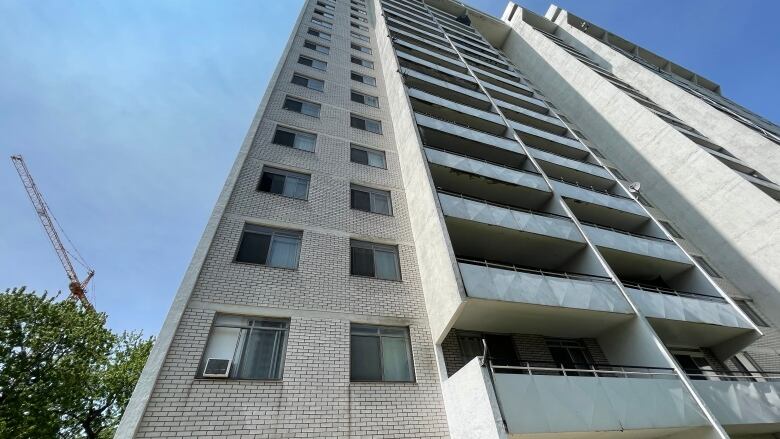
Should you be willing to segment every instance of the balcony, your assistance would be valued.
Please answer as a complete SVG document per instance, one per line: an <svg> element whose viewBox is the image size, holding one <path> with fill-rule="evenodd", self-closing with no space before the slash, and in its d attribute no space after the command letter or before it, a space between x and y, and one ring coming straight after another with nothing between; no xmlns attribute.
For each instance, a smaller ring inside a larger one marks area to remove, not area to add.
<svg viewBox="0 0 780 439"><path fill-rule="evenodd" d="M613 186L615 181L606 169L598 164L574 159L550 152L537 149L532 147L528 147L528 151L534 158L540 162L540 165L549 176L556 178L560 178L570 181L575 181L596 187L607 188Z"/></svg>
<svg viewBox="0 0 780 439"><path fill-rule="evenodd" d="M450 57L422 47L412 42L407 41L403 39L396 39L394 42L394 46L416 57L438 65L440 65L450 70L456 71L462 74L468 74L467 68L459 59Z"/></svg>
<svg viewBox="0 0 780 439"><path fill-rule="evenodd" d="M622 438L654 438L707 426L708 422L691 396L671 369L618 367L610 366L600 369L557 369L541 367L513 368L480 365L481 358L475 358L442 384L445 404L453 438L478 438L522 437L548 434L552 437L609 437L613 434Z"/></svg>
<svg viewBox="0 0 780 439"><path fill-rule="evenodd" d="M454 70L448 69L442 66L425 60L415 56L402 50L397 50L396 53L398 61L402 71L406 69L411 69L436 78L445 81L452 83L458 86L478 91L479 87L472 77Z"/></svg>
<svg viewBox="0 0 780 439"><path fill-rule="evenodd" d="M538 113L547 114L549 110L546 104L541 100L522 93L515 92L501 86L493 84L489 82L483 81L482 84L491 96L502 101L506 102L529 109Z"/></svg>
<svg viewBox="0 0 780 439"><path fill-rule="evenodd" d="M535 127L546 131L561 135L567 133L568 129L561 120L556 117L548 115L548 113L542 113L496 99L496 105L500 107L505 116L510 120Z"/></svg>
<svg viewBox="0 0 780 439"><path fill-rule="evenodd" d="M673 242L665 239L647 235L642 235L599 225L598 224L582 222L586 233L596 246L627 254L632 254L682 264L686 267L692 265L685 253Z"/></svg>
<svg viewBox="0 0 780 439"><path fill-rule="evenodd" d="M554 153L576 159L585 159L589 154L588 149L576 139L551 133L537 128L512 121L510 123L512 127L518 134L524 142L530 146L544 149Z"/></svg>
<svg viewBox="0 0 780 439"><path fill-rule="evenodd" d="M425 144L432 145L452 145L457 148L459 152L469 155L500 163L511 163L518 160L517 155L525 156L524 150L518 142L512 139L480 131L421 113L415 113L415 118L418 125L422 130L421 135Z"/></svg>
<svg viewBox="0 0 780 439"><path fill-rule="evenodd" d="M693 384L696 390L717 419L730 434L767 434L780 432L780 373L756 373L727 374L717 377L708 376L709 380L694 380Z"/></svg>
<svg viewBox="0 0 780 439"><path fill-rule="evenodd" d="M487 71L480 67L471 66L471 68L475 75L485 82L487 82L496 86L516 93L520 93L529 96L533 95L533 90L520 82L519 76L515 76L512 78L507 78Z"/></svg>
<svg viewBox="0 0 780 439"><path fill-rule="evenodd" d="M606 190L601 190L595 187L584 186L577 183L551 177L553 187L563 198L569 198L583 202L600 206L613 210L617 210L642 217L642 220L646 220L647 216L645 212L637 202L630 198L612 193ZM590 215L595 215L594 209L590 209Z"/></svg>
<svg viewBox="0 0 780 439"><path fill-rule="evenodd" d="M504 120L498 114L455 102L423 91L408 87L407 92L411 101L412 107L415 112L427 114L449 121L459 125L468 127L495 135L503 135L507 130Z"/></svg>
<svg viewBox="0 0 780 439"><path fill-rule="evenodd" d="M459 59L459 58L452 48L447 44L441 44L428 38L424 38L418 35L411 33L388 24L388 28L392 37L405 40L413 43L444 56L455 59Z"/></svg>
<svg viewBox="0 0 780 439"><path fill-rule="evenodd" d="M540 174L519 168L511 168L505 164L500 164L446 150L425 146L425 152L435 185L456 192L462 192L475 197L486 199L491 197L501 203L508 204L522 199L527 208L540 209L543 204L549 200L552 194L549 187Z"/></svg>
<svg viewBox="0 0 780 439"><path fill-rule="evenodd" d="M458 264L468 298L568 308L592 311L626 314L632 314L631 309L616 286L609 278L573 273L525 268L516 266L459 258ZM473 320L475 326L483 330L498 330L494 326L500 322L499 317L512 310L506 308L502 310L494 309L495 317L493 322L486 320L479 324L476 317L470 315L479 313L477 309L464 310L464 315L459 324L459 328L470 328L468 322ZM602 316L605 321L609 320L614 324L621 318ZM539 314L536 319L544 316ZM477 308L476 304L471 308Z"/></svg>
<svg viewBox="0 0 780 439"><path fill-rule="evenodd" d="M495 203L461 194L438 190L439 198L442 210L445 216L516 230L520 232L546 236L547 237L585 243L582 236L571 220L567 217L559 215Z"/></svg>

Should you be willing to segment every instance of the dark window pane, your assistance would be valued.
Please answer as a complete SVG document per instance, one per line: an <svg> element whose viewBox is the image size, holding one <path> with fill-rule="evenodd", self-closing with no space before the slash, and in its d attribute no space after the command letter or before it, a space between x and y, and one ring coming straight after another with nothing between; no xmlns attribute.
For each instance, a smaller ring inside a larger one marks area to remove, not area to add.
<svg viewBox="0 0 780 439"><path fill-rule="evenodd" d="M517 365L518 361L513 342L510 336L486 334L485 339L489 351L489 355L494 363L500 365Z"/></svg>
<svg viewBox="0 0 780 439"><path fill-rule="evenodd" d="M259 188L260 191L268 192L278 194L282 194L284 190L285 176L268 172L264 172L261 177Z"/></svg>
<svg viewBox="0 0 780 439"><path fill-rule="evenodd" d="M352 189L351 192L351 207L354 209L366 211L370 211L370 193Z"/></svg>
<svg viewBox="0 0 780 439"><path fill-rule="evenodd" d="M307 41L304 43L304 47L313 50L317 50L317 45L313 43Z"/></svg>
<svg viewBox="0 0 780 439"><path fill-rule="evenodd" d="M304 86L308 86L308 79L298 75L294 75L291 82L294 84Z"/></svg>
<svg viewBox="0 0 780 439"><path fill-rule="evenodd" d="M361 103L361 104L365 103L365 101L364 96L360 94L355 92L351 92L351 100L354 102Z"/></svg>
<svg viewBox="0 0 780 439"><path fill-rule="evenodd" d="M359 247L351 247L351 274L354 275L374 277L374 271L373 250Z"/></svg>
<svg viewBox="0 0 780 439"><path fill-rule="evenodd" d="M363 82L363 76L353 72L351 74L351 79L359 82Z"/></svg>
<svg viewBox="0 0 780 439"><path fill-rule="evenodd" d="M309 58L307 58L300 56L298 62L303 65L312 66L313 60Z"/></svg>
<svg viewBox="0 0 780 439"><path fill-rule="evenodd" d="M280 129L277 129L274 136L273 143L292 147L294 146L295 134L290 132L284 131Z"/></svg>
<svg viewBox="0 0 780 439"><path fill-rule="evenodd" d="M237 252L236 260L240 262L244 262L261 264L265 264L266 262L272 236L263 234L244 232L241 241L238 253Z"/></svg>
<svg viewBox="0 0 780 439"><path fill-rule="evenodd" d="M302 105L303 106L302 102L296 101L289 99L285 99L283 107L285 109L297 112L301 113L302 109Z"/></svg>
<svg viewBox="0 0 780 439"><path fill-rule="evenodd" d="M357 163L368 165L368 151L352 148L350 153L351 161Z"/></svg>
<svg viewBox="0 0 780 439"><path fill-rule="evenodd" d="M351 350L350 354L351 372L351 379L357 381L366 380L377 381L382 379L380 356L379 337L369 336L359 336L353 335L351 338Z"/></svg>
<svg viewBox="0 0 780 439"><path fill-rule="evenodd" d="M366 128L366 121L360 118L359 118L352 116L351 119L351 127L365 130Z"/></svg>

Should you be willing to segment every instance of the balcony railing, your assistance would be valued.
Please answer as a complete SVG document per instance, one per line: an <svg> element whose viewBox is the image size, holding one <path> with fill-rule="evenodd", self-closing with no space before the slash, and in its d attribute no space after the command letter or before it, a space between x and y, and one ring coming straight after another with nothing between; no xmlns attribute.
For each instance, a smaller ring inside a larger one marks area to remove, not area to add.
<svg viewBox="0 0 780 439"><path fill-rule="evenodd" d="M612 283L612 279L608 277L571 272L545 270L536 268L519 266L511 264L490 261L483 259L475 259L463 257L455 257L458 262L490 268L494 268L538 275L550 277L570 279L573 280L597 282Z"/></svg>
<svg viewBox="0 0 780 439"><path fill-rule="evenodd" d="M461 127L487 135L492 137L497 138L508 141L516 142L515 138L510 138L485 131L480 130L476 128L463 124L458 123L451 120L447 119L424 112L420 111L415 111L416 114L422 115L447 123Z"/></svg>
<svg viewBox="0 0 780 439"><path fill-rule="evenodd" d="M618 198L632 200L632 198L623 195L615 194L603 189L598 189L591 185L582 184L578 182L574 181L569 181L562 178L556 177L551 177L547 176L552 180L558 181L566 184L576 186L587 190L596 192L604 194L610 196Z"/></svg>
<svg viewBox="0 0 780 439"><path fill-rule="evenodd" d="M553 213L534 210L498 203L493 202L483 199L470 196L460 193L446 190L440 187L436 187L437 192L455 197L497 207L504 209L527 213L533 215L543 216L571 221L571 218L567 216Z"/></svg>
<svg viewBox="0 0 780 439"><path fill-rule="evenodd" d="M598 363L575 363L567 365L553 362L525 362L525 365L497 365L491 358L489 365L493 373L505 373L535 375L548 375L615 378L666 378L678 376L673 369L669 368L633 366Z"/></svg>
<svg viewBox="0 0 780 439"><path fill-rule="evenodd" d="M523 169L507 165L508 164L493 161L469 155L457 152L452 151L445 148L432 146L426 143L423 143L424 148L443 152L445 153L462 157L472 160L477 161L504 168L514 171L532 174L538 176L542 174L532 170Z"/></svg>
<svg viewBox="0 0 780 439"><path fill-rule="evenodd" d="M655 240L660 242L671 243L672 241L668 239L647 235L630 232L610 227L584 221L580 220L581 224L622 234L636 237L644 239L648 239Z"/></svg>
<svg viewBox="0 0 780 439"><path fill-rule="evenodd" d="M621 283L625 286L634 289L652 293L676 296L683 298L691 298L700 300L704 300L721 303L728 303L727 300L721 297L707 295L698 293L679 291L674 289L638 283L630 281L625 281L621 280Z"/></svg>
<svg viewBox="0 0 780 439"><path fill-rule="evenodd" d="M736 371L710 371L704 372L698 369L684 369L687 376L694 380L725 381L769 382L780 382L780 371L760 371L756 370Z"/></svg>

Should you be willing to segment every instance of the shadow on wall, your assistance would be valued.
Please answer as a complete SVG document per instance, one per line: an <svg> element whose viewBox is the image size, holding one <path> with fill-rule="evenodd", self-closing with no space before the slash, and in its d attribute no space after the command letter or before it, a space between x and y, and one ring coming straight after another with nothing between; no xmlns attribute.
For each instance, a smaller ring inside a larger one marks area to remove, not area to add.
<svg viewBox="0 0 780 439"><path fill-rule="evenodd" d="M517 65L526 75L531 71L523 66L537 64L545 66L544 75L536 75L533 79L548 97L556 97L558 102L574 102L578 111L570 111L563 107L564 112L575 120L583 121L582 126L598 127L600 140L594 142L599 149L603 151L619 166L626 165L616 159L626 160L630 157L633 167L642 168L644 175L642 183L647 187L652 187L675 204L689 206L685 212L686 221L680 221L678 225L683 232L693 236L710 237L710 241L721 234L704 214L688 202L683 194L655 169L655 165L633 150L630 142L619 132L572 86L563 85L568 83L546 60L537 50L521 38L509 36L504 45L504 52L508 54L514 51L522 53L524 62ZM725 240L718 239L719 249L710 248L706 250L728 253L733 263L727 264L721 263L717 268L729 278L738 279L737 287L743 290L752 297L757 296L773 302L774 308L780 308L780 294L772 295L776 288L753 265L740 250ZM582 50L603 66L611 66L606 61L589 50ZM675 212L664 212L672 219L684 213ZM682 224L696 224L696 231L692 230Z"/></svg>

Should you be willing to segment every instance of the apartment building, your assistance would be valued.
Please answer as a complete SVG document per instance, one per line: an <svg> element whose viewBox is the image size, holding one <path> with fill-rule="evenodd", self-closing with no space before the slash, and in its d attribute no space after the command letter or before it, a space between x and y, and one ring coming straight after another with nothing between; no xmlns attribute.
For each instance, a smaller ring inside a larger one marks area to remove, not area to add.
<svg viewBox="0 0 780 439"><path fill-rule="evenodd" d="M116 437L400 437L507 438L511 437L774 438L780 431L780 272L775 262L780 254L779 127L722 96L717 84L553 5L544 18L510 2L500 20L452 0L307 0L176 297Z"/></svg>

